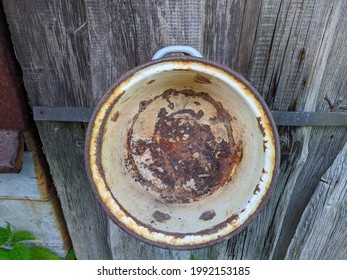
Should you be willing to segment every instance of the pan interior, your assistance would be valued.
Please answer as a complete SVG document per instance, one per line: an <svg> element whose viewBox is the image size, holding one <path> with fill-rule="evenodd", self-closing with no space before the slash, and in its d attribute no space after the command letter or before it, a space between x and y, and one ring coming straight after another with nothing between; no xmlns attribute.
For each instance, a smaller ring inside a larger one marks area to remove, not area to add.
<svg viewBox="0 0 347 280"><path fill-rule="evenodd" d="M232 224L234 230L244 223L255 211L264 198L268 190L274 168L273 156L275 151L273 137L266 128L268 121L265 114L256 98L251 94L250 90L229 73L196 63L184 65L171 62L164 62L144 68L115 87L105 105L104 124L99 128L102 139L99 143L101 172L108 190L112 195L112 200L120 207L121 211L110 210L118 221L127 226L125 216L129 216L151 231L172 234L193 234L217 230L227 224ZM221 232L220 237L231 232ZM112 208L111 203L106 207Z"/></svg>

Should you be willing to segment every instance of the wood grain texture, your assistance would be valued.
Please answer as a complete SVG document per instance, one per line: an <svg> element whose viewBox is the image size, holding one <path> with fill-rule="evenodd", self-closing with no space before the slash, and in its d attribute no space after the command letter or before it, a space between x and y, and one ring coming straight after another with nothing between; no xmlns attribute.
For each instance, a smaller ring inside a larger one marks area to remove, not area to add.
<svg viewBox="0 0 347 280"><path fill-rule="evenodd" d="M114 1L110 0L106 1L86 0L87 20L88 20L90 36L90 50L93 96L94 103L97 103L100 98L122 74L134 67L149 61L155 52L162 47L170 45L189 45L198 49L201 41L201 14L203 1L196 0L182 1L171 1L167 0L153 1L148 0L144 1Z"/></svg>
<svg viewBox="0 0 347 280"><path fill-rule="evenodd" d="M243 28L240 35L238 57L236 64L231 60L231 67L242 73L256 87L273 110L330 110L324 99L327 91L334 95L333 100L342 100L346 103L346 83L336 81L345 74L342 66L337 69L331 59L340 60L344 55L332 57L336 50L334 45L338 43L341 55L343 47L345 52L346 39L336 38L337 29L344 34L345 18L339 13L346 13L346 7L339 1L328 3L321 1L263 1L257 6L250 7L250 1L245 4L243 12ZM330 128L298 128L280 127L282 160L279 181L267 206L243 233L223 244L210 249L218 258L251 259L283 258L300 217L320 177L331 164L341 147L346 141L346 129ZM209 14L212 26L221 26L220 22L226 17L227 10L220 10L219 13ZM222 44L228 37L221 36L218 40L218 44ZM217 34L225 32L225 24L223 30L215 30ZM328 75L334 69L335 76ZM331 79L337 82L334 88ZM223 62L223 57L215 59ZM210 42L209 46L216 44ZM326 88L329 83L330 89Z"/></svg>
<svg viewBox="0 0 347 280"><path fill-rule="evenodd" d="M199 48L202 36L202 27L201 14L203 10L202 1L125 1L104 1L86 0L87 13L90 32L90 49L93 95L94 101L98 102L100 98L116 80L120 75L133 68L150 60L156 51L164 46L173 45L188 45ZM110 245L114 259L189 259L191 253L157 248L137 240L122 231L110 221L109 225ZM205 258L204 249L201 253Z"/></svg>
<svg viewBox="0 0 347 280"><path fill-rule="evenodd" d="M4 6L32 105L65 106L94 106L120 75L136 66L148 61L159 48L169 45L190 45L202 51L204 56L224 64L239 72L256 87L271 109L289 111L325 111L336 110L347 103L347 78L344 71L347 60L347 1L301 0L266 0L258 1L194 0L178 1L160 0L104 1L88 0L71 3L67 1L37 2L4 0ZM192 252L197 259L282 259L286 256L296 258L301 256L286 252L305 209L310 202L321 177L332 164L347 140L347 128L305 128L279 127L282 160L279 179L269 202L252 223L237 236L221 244ZM82 149L85 127L77 124L43 123L38 127L62 203L74 245L82 258L111 257L118 259L187 259L191 253L165 250L146 245L124 233L106 218L90 192L82 164L83 158ZM93 248L85 248L86 244L92 242ZM323 251L318 258L325 258ZM93 238L88 230L94 231ZM335 256L344 256L341 252Z"/></svg>
<svg viewBox="0 0 347 280"><path fill-rule="evenodd" d="M346 233L347 221L346 217L347 205L347 179L345 175L347 171L347 142L339 154L332 165L322 177L313 195L302 216L287 252L286 259L347 259L347 237Z"/></svg>
<svg viewBox="0 0 347 280"><path fill-rule="evenodd" d="M22 1L3 1L5 11L17 57L23 71L23 78L31 105L62 106L88 106L91 99L91 90L89 62L89 42L84 1ZM93 195L85 174L83 160L83 150L86 126L78 124L68 124L48 122L37 124L39 132L58 194L76 254L79 259L98 259L111 258L107 243L107 221L106 216Z"/></svg>

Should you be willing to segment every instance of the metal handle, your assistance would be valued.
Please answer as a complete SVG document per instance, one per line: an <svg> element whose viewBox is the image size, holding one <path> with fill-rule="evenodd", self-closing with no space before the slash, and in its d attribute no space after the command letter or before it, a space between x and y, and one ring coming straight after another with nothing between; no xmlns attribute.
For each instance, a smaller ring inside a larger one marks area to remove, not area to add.
<svg viewBox="0 0 347 280"><path fill-rule="evenodd" d="M201 58L203 57L201 53L199 51L192 47L188 46L167 46L169 47L165 47L156 52L152 58L152 60L160 59L161 58L170 53L179 53L179 52L187 54L193 56Z"/></svg>

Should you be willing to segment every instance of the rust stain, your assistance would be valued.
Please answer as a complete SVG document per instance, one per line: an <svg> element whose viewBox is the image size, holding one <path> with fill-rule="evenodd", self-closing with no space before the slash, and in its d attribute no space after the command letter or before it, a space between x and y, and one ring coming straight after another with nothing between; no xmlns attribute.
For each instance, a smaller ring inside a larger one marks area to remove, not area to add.
<svg viewBox="0 0 347 280"><path fill-rule="evenodd" d="M209 211L205 211L204 214L203 212L199 218L200 220L209 221L207 220L212 220L216 215L216 214L214 210L207 210Z"/></svg>
<svg viewBox="0 0 347 280"><path fill-rule="evenodd" d="M239 215L237 214L233 214L228 220L230 224L234 224L238 222L239 218Z"/></svg>
<svg viewBox="0 0 347 280"><path fill-rule="evenodd" d="M257 195L260 191L259 184L257 184L254 190L254 195Z"/></svg>
<svg viewBox="0 0 347 280"><path fill-rule="evenodd" d="M335 107L335 106L332 102L328 96L325 96L324 100L326 100L328 104L329 108L331 112L334 111Z"/></svg>
<svg viewBox="0 0 347 280"><path fill-rule="evenodd" d="M268 142L268 140L263 140L263 151L265 152L268 147L266 145Z"/></svg>
<svg viewBox="0 0 347 280"><path fill-rule="evenodd" d="M185 69L172 69L172 71L191 71L191 69L189 68ZM171 70L164 70L164 72L168 72Z"/></svg>
<svg viewBox="0 0 347 280"><path fill-rule="evenodd" d="M102 147L102 143L104 142L106 137L107 127L106 123L108 118L104 117L106 118L101 118L99 121L97 118L95 125L99 126L99 130L103 132L98 134L95 140L95 144L98 150ZM118 102L122 95L126 91L122 91L119 95L117 95L111 100L107 103L106 102L107 108L106 106L105 114L106 116L110 116L110 114L114 105ZM95 165L97 166L99 172L102 179L105 180L105 177L102 165L101 158L101 153L96 153L95 161Z"/></svg>
<svg viewBox="0 0 347 280"><path fill-rule="evenodd" d="M300 61L303 61L304 60L306 55L306 51L305 48L302 48L300 51L299 56L298 57Z"/></svg>
<svg viewBox="0 0 347 280"><path fill-rule="evenodd" d="M126 167L131 173L134 179L146 188L158 193L165 203L189 203L211 194L231 180L232 174L242 157L242 142L235 143L232 134L231 117L224 109L221 103L216 101L206 93L201 92L197 93L191 90L178 91L170 89L151 100L141 101L139 105L139 112L134 116L131 127L128 131L126 149L128 154L124 162ZM223 126L227 134L227 139L217 139L213 133L210 125L201 121L205 114L204 110L197 110L182 108L170 113L167 108L173 108L172 98L179 96L192 104L196 99L201 99L210 103L216 109L215 122ZM167 100L167 105L158 109L154 132L150 138L140 139L134 134L134 127L141 113L146 115L146 109L153 101L158 99Z"/></svg>
<svg viewBox="0 0 347 280"><path fill-rule="evenodd" d="M120 115L119 111L118 111L111 117L111 121L114 122L116 122L118 119Z"/></svg>
<svg viewBox="0 0 347 280"><path fill-rule="evenodd" d="M171 219L171 216L168 214L161 212L157 210L152 214L154 215L152 215L155 220L162 223L163 222L167 221L167 220Z"/></svg>
<svg viewBox="0 0 347 280"><path fill-rule="evenodd" d="M258 127L260 131L264 138L266 136L265 129L262 123L262 121L261 117L258 117L256 118L258 123Z"/></svg>
<svg viewBox="0 0 347 280"><path fill-rule="evenodd" d="M223 222L216 225L211 228L202 230L198 232L178 233L180 232L170 232L169 234L177 240L180 239L184 239L187 235L196 236L198 237L204 235L212 235L218 233L218 232L223 230L228 224L231 225L236 226L236 225L239 221L239 215L235 213L228 218L228 219ZM167 232L150 227L146 229L151 232L159 232L164 234L168 234L168 232ZM193 242L189 244L193 244L196 242ZM141 224L141 222L138 223Z"/></svg>
<svg viewBox="0 0 347 280"><path fill-rule="evenodd" d="M141 112L142 111L146 109L148 105L151 101L152 100L147 101L143 100L145 101L141 101L139 104L139 108Z"/></svg>
<svg viewBox="0 0 347 280"><path fill-rule="evenodd" d="M307 80L305 79L303 79L301 83L302 88L305 88L307 84Z"/></svg>
<svg viewBox="0 0 347 280"><path fill-rule="evenodd" d="M211 83L210 79L207 78L201 75L197 74L198 75L194 76L194 81L198 83L205 84L211 84Z"/></svg>

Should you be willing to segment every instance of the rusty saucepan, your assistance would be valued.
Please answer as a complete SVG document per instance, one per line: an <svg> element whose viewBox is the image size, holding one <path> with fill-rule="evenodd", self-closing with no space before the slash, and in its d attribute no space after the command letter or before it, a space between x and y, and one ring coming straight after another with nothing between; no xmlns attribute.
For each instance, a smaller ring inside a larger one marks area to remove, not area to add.
<svg viewBox="0 0 347 280"><path fill-rule="evenodd" d="M270 111L256 90L241 76L223 65L196 56L201 56L197 51L189 47L168 47L159 51L151 62L140 66L125 74L104 96L95 110L87 132L86 151L86 169L94 190L102 205L112 220L128 233L148 243L165 248L182 249L193 249L211 245L226 239L238 232L247 224L263 204L274 183L279 163L278 134ZM180 56L160 58L168 52L184 52L195 56Z"/></svg>

